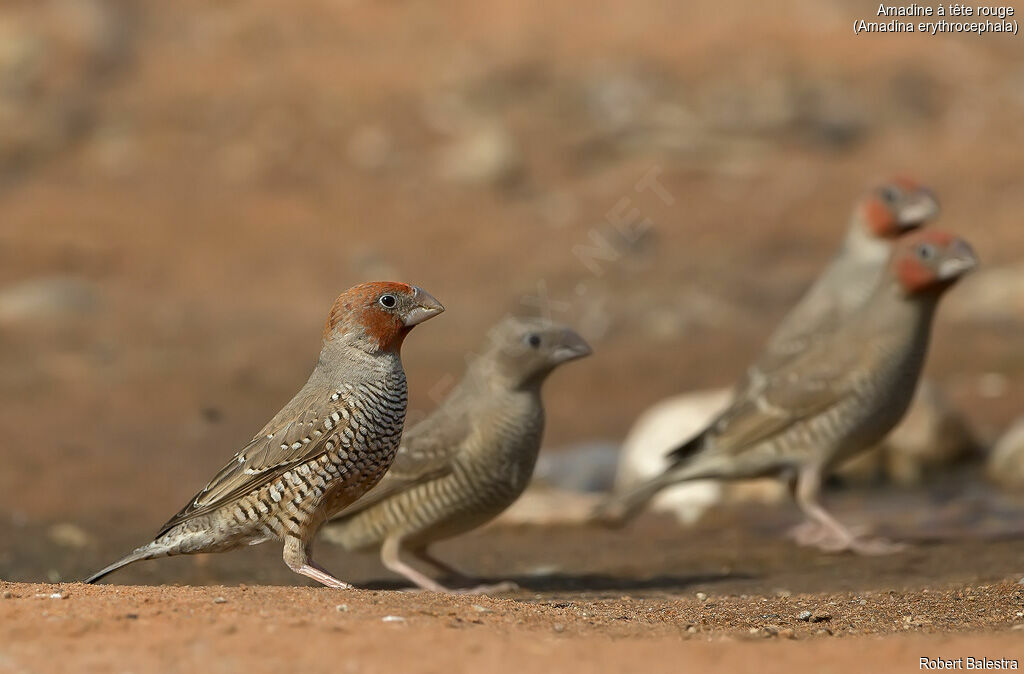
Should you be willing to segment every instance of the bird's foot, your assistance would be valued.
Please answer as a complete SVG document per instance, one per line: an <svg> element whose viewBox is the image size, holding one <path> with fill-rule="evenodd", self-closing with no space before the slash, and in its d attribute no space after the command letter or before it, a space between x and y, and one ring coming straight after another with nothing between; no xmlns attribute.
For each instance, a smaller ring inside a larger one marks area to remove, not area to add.
<svg viewBox="0 0 1024 674"><path fill-rule="evenodd" d="M466 595L473 595L494 594L518 591L522 588L516 583L511 581L503 581L498 583L488 584L482 584L467 588L462 588L453 590L454 593Z"/></svg>
<svg viewBox="0 0 1024 674"><path fill-rule="evenodd" d="M891 541L881 538L876 538L858 537L849 542L845 549L860 555L867 556L875 556L892 554L904 551L909 547L907 544Z"/></svg>
<svg viewBox="0 0 1024 674"><path fill-rule="evenodd" d="M325 586L336 589L354 589L353 585L344 582L334 577L325 571L314 566L305 565L295 569L296 573L304 575L320 583Z"/></svg>
<svg viewBox="0 0 1024 674"><path fill-rule="evenodd" d="M848 551L863 556L874 556L892 554L905 550L909 546L905 544L889 541L885 539L866 536L861 533L845 532L837 532L833 534L827 534L815 542L813 546L826 553L839 553Z"/></svg>
<svg viewBox="0 0 1024 674"><path fill-rule="evenodd" d="M481 584L469 587L459 588L451 588L440 585L428 587L422 587L406 588L402 591L408 593L436 592L441 593L463 595L474 595L493 594L516 591L521 589L519 585L511 581L504 581L499 583L489 584Z"/></svg>
<svg viewBox="0 0 1024 674"><path fill-rule="evenodd" d="M831 529L814 520L807 520L787 530L786 535L801 546L816 547L825 550L834 551L840 549L852 539L856 539L866 535L868 531L866 527L852 527L846 536L841 536Z"/></svg>

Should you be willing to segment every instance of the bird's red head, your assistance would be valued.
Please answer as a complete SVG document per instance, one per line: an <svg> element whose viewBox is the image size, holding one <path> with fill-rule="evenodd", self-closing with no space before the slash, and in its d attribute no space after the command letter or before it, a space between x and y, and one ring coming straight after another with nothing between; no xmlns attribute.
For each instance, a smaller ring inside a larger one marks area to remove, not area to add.
<svg viewBox="0 0 1024 674"><path fill-rule="evenodd" d="M407 333L416 325L444 311L444 307L431 295L418 287L396 282L369 282L352 287L341 294L331 308L324 329L323 338L325 342L336 339L350 340L370 350L385 351L398 351Z"/></svg>
<svg viewBox="0 0 1024 674"><path fill-rule="evenodd" d="M896 177L870 191L863 199L859 208L859 214L871 234L879 238L894 238L919 227L936 218L939 213L939 203L931 191L910 178Z"/></svg>
<svg viewBox="0 0 1024 674"><path fill-rule="evenodd" d="M891 269L907 296L935 290L942 291L953 285L957 280L977 266L978 260L971 246L964 240L943 230L925 229L907 235L899 240L892 255Z"/></svg>

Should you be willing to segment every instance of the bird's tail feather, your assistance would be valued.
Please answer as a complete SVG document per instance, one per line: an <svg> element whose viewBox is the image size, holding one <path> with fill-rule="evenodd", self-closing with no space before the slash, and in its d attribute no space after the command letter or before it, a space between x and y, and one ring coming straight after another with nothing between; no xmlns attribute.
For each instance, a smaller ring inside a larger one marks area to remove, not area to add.
<svg viewBox="0 0 1024 674"><path fill-rule="evenodd" d="M666 458L675 465L693 456L703 447L707 431L705 430L666 454Z"/></svg>
<svg viewBox="0 0 1024 674"><path fill-rule="evenodd" d="M665 455L671 464L660 474L640 484L621 492L612 494L596 508L591 519L606 526L621 526L644 510L647 505L660 491L675 484L702 477L706 470L690 461L704 446L705 431Z"/></svg>
<svg viewBox="0 0 1024 674"><path fill-rule="evenodd" d="M168 554L167 549L154 543L150 543L135 550L129 554L92 575L82 582L86 584L92 584L113 572L123 567L138 561L164 556Z"/></svg>
<svg viewBox="0 0 1024 674"><path fill-rule="evenodd" d="M678 481L672 472L666 472L625 491L612 494L597 507L592 516L592 520L608 527L621 526L641 512L652 498L663 489Z"/></svg>

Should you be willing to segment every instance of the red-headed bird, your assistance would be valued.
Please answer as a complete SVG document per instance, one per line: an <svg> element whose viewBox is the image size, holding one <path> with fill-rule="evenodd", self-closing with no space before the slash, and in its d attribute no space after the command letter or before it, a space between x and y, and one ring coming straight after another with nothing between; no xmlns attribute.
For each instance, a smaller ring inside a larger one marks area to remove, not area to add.
<svg viewBox="0 0 1024 674"><path fill-rule="evenodd" d="M373 487L391 466L400 442L407 402L407 383L399 352L405 336L416 325L441 313L445 308L427 292L404 283L374 282L358 285L342 293L331 308L324 330L321 354L308 381L296 395L178 514L168 521L152 541L85 580L89 584L135 561L175 555L226 551L271 540L284 540L284 562L294 571L335 589L351 587L317 565L311 557L313 539L323 523Z"/></svg>

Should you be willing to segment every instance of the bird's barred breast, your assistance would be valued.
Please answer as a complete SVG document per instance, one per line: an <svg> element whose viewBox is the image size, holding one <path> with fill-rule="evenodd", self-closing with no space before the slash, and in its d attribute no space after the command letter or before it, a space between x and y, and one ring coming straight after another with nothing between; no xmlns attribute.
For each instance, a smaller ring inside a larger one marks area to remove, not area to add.
<svg viewBox="0 0 1024 674"><path fill-rule="evenodd" d="M213 518L221 521L220 529L226 533L237 530L239 542L254 543L291 534L300 535L311 526L318 526L372 488L383 476L391 465L400 442L406 407L406 384L404 373L380 384L362 383L348 389L350 406L335 422L335 432L326 438L324 453L285 472L276 479L220 510Z"/></svg>
<svg viewBox="0 0 1024 674"><path fill-rule="evenodd" d="M518 415L505 413L487 423L490 432L477 436L469 446L461 448L449 474L408 489L354 516L334 532L345 540L346 547L357 549L369 547L396 533L410 543L427 543L467 532L489 521L506 509L520 496L530 479L539 449L543 426L543 415Z"/></svg>

